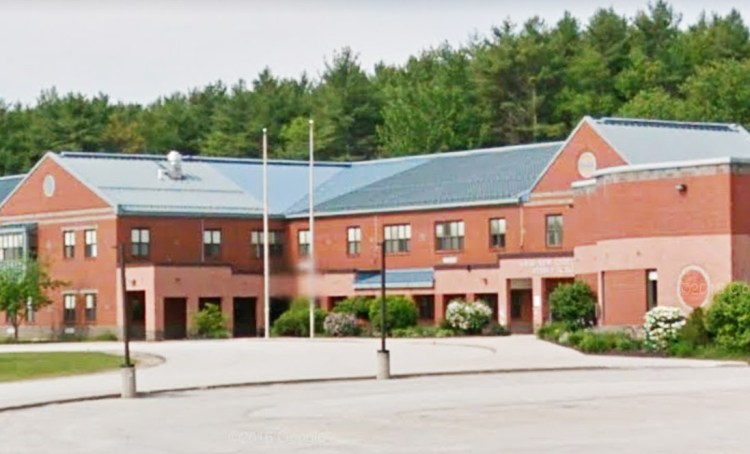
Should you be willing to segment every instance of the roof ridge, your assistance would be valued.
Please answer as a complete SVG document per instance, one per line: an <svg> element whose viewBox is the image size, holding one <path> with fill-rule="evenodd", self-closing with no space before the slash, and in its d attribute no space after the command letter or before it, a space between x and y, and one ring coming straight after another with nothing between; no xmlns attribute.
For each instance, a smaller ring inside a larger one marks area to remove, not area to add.
<svg viewBox="0 0 750 454"><path fill-rule="evenodd" d="M744 127L736 123L704 122L647 119L620 117L603 117L594 120L597 124L623 126L644 127L660 127L678 129L695 129L704 131L731 132L747 133Z"/></svg>

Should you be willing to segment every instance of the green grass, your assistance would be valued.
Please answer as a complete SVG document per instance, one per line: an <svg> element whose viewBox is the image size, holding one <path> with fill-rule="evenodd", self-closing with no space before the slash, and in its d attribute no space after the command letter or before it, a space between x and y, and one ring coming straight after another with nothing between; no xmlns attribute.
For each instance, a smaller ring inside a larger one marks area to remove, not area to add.
<svg viewBox="0 0 750 454"><path fill-rule="evenodd" d="M74 375L92 373L117 368L122 364L122 358L117 356L94 352L26 352L22 353L0 353L0 382Z"/></svg>

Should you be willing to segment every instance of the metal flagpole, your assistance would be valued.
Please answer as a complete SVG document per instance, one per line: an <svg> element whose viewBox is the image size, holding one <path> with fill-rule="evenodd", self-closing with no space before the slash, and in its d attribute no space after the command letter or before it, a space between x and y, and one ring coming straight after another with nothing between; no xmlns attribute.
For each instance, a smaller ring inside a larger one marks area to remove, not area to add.
<svg viewBox="0 0 750 454"><path fill-rule="evenodd" d="M308 189L309 211L309 293L310 300L309 305L309 324L310 338L314 338L315 334L315 249L314 220L314 122L311 118L309 121L309 185Z"/></svg>
<svg viewBox="0 0 750 454"><path fill-rule="evenodd" d="M269 209L268 196L268 160L267 137L267 129L263 127L263 162L262 166L263 190L263 257L264 275L263 279L264 291L264 338L270 338L270 274L269 251L269 226L268 213Z"/></svg>

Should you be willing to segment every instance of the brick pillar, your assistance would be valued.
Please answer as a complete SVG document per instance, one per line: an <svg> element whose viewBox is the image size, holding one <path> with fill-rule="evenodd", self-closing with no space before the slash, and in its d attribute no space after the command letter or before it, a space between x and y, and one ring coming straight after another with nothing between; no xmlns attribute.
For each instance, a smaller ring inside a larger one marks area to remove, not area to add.
<svg viewBox="0 0 750 454"><path fill-rule="evenodd" d="M468 302L474 302L476 297L474 293L467 293L466 296L466 301Z"/></svg>
<svg viewBox="0 0 750 454"><path fill-rule="evenodd" d="M441 294L434 294L434 307L435 323L437 324L441 323L444 319L445 306L446 306L445 296Z"/></svg>
<svg viewBox="0 0 750 454"><path fill-rule="evenodd" d="M533 321L534 332L544 323L544 315L543 298L544 286L543 279L539 277L532 277L532 299Z"/></svg>
<svg viewBox="0 0 750 454"><path fill-rule="evenodd" d="M497 322L501 325L503 325L509 328L510 326L510 297L508 281L507 279L501 279L499 288L498 297L498 318Z"/></svg>

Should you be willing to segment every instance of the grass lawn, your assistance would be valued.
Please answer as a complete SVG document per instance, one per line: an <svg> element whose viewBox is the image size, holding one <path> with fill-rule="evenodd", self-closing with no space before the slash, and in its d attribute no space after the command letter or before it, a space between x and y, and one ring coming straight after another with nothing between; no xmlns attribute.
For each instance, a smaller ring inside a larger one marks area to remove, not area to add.
<svg viewBox="0 0 750 454"><path fill-rule="evenodd" d="M122 364L122 357L96 352L23 352L21 353L0 353L0 382L38 378L42 378L83 374L97 372L117 368Z"/></svg>

